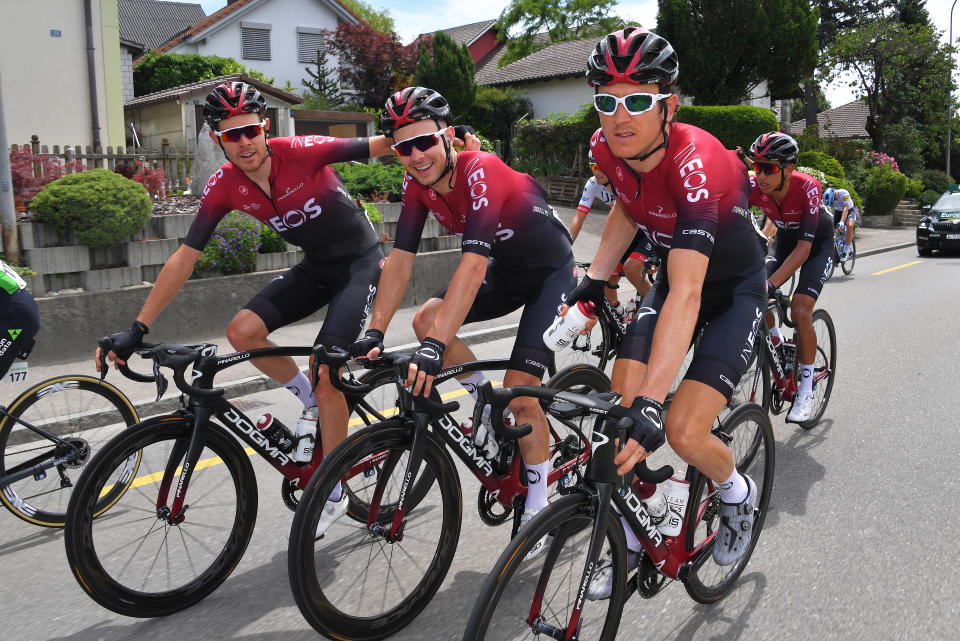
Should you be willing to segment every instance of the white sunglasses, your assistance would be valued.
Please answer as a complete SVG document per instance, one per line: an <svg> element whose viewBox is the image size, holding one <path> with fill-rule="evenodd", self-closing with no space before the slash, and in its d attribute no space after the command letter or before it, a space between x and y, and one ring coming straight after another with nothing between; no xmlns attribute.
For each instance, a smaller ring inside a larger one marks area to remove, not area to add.
<svg viewBox="0 0 960 641"><path fill-rule="evenodd" d="M652 109L658 101L667 98L673 94L655 94L643 92L637 92L620 97L604 93L598 93L594 95L594 108L600 113L606 115L612 115L616 112L618 105L622 104L628 113L633 116L642 114Z"/></svg>

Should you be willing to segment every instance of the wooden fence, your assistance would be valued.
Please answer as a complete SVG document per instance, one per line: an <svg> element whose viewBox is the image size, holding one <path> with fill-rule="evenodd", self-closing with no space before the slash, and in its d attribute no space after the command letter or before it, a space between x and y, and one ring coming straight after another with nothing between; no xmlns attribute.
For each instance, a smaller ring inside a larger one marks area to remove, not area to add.
<svg viewBox="0 0 960 641"><path fill-rule="evenodd" d="M63 146L55 145L51 148L40 143L38 136L34 135L29 143L22 145L11 145L11 150L30 150L33 154L58 159L65 173L73 173L82 164L86 169L99 168L116 169L118 165L126 165L136 168L138 162L155 170L162 169L165 175L163 186L164 195L188 189L193 155L189 153L171 152L169 142L164 137L160 150L149 150L108 146L105 151L100 147ZM35 176L43 171L42 166L38 163L34 163Z"/></svg>

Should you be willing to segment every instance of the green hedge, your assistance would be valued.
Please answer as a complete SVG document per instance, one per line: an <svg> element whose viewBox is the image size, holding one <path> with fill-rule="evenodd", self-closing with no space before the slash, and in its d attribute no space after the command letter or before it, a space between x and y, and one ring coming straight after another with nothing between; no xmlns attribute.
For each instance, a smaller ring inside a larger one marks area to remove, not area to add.
<svg viewBox="0 0 960 641"><path fill-rule="evenodd" d="M867 171L861 188L865 207L863 211L863 215L887 215L892 214L896 206L903 197L906 191L908 178L902 173L895 170L889 165L885 165L878 167L874 167Z"/></svg>
<svg viewBox="0 0 960 641"><path fill-rule="evenodd" d="M797 170L810 175L820 181L823 191L828 188L843 189L847 190L850 194L853 201L858 210L863 212L863 201L852 183L844 178L828 175L818 169L804 166L798 166Z"/></svg>
<svg viewBox="0 0 960 641"><path fill-rule="evenodd" d="M275 230L263 224L261 231L259 253L272 253L285 252L287 249L287 243Z"/></svg>
<svg viewBox="0 0 960 641"><path fill-rule="evenodd" d="M679 106L676 115L676 121L691 124L709 132L719 139L730 150L738 146L747 150L758 136L764 133L779 130L779 125L772 111L764 108L747 106Z"/></svg>
<svg viewBox="0 0 960 641"><path fill-rule="evenodd" d="M954 181L946 172L935 169L926 169L921 174L921 179L923 182L926 190L932 190L941 195L948 190L950 186Z"/></svg>
<svg viewBox="0 0 960 641"><path fill-rule="evenodd" d="M402 193L402 184L405 171L400 164L373 163L369 164L357 163L339 163L332 165L340 175L349 194L354 197L367 201L379 201L400 202Z"/></svg>
<svg viewBox="0 0 960 641"><path fill-rule="evenodd" d="M521 121L518 125L517 151L519 159L512 164L514 169L534 175L588 175L587 158L591 136L600 126L599 116L591 103L584 103L575 114L553 114L546 119Z"/></svg>
<svg viewBox="0 0 960 641"><path fill-rule="evenodd" d="M942 193L932 190L925 190L919 197L919 203L921 207L928 206L932 206L941 197Z"/></svg>
<svg viewBox="0 0 960 641"><path fill-rule="evenodd" d="M801 153L800 152L798 164L803 166L816 168L828 175L845 178L845 173L843 168L838 161L824 152L816 151L806 151Z"/></svg>
<svg viewBox="0 0 960 641"><path fill-rule="evenodd" d="M146 190L142 185L108 169L94 169L89 171L68 175L46 185L31 201L31 208L37 215L37 221L53 225L62 233L73 229L79 242L94 247L110 247L118 244L130 236L142 230L151 216L152 202Z"/></svg>

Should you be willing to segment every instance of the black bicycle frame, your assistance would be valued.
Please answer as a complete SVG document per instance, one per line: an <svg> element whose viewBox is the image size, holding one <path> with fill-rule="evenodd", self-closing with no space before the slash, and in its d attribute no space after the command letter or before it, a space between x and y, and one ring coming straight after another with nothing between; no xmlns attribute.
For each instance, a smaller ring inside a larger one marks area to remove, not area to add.
<svg viewBox="0 0 960 641"><path fill-rule="evenodd" d="M0 414L10 420L24 426L55 444L65 446L73 450L68 454L55 458L44 463L40 462L49 456L49 453L39 455L12 468L7 474L0 478L0 490L22 479L42 473L49 469L74 460L82 453L74 444L64 440L26 421L11 415L4 407L0 407Z"/></svg>

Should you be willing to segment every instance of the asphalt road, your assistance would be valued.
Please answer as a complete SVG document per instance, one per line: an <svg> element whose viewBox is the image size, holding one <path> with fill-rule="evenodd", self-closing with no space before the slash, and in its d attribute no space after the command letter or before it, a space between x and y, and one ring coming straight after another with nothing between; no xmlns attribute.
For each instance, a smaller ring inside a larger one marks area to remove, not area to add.
<svg viewBox="0 0 960 641"><path fill-rule="evenodd" d="M837 379L824 422L808 432L774 418L777 464L773 498L758 549L734 592L713 606L696 605L679 585L670 585L651 602L635 597L625 607L619 639L955 639L960 617L954 590L958 553L949 542L960 524L954 505L958 454L952 380L960 339L955 319L960 287L960 259L953 257L918 258L911 248L861 258L852 277L834 276L819 303L832 314L838 333ZM292 516L279 499L279 476L258 459L259 517L250 547L231 577L213 594L192 609L161 619L141 620L114 615L87 598L74 580L65 561L61 531L37 529L0 511L0 626L2 639L68 639L75 641L134 639L318 639L293 603L287 578L286 535ZM507 540L509 530L481 525L476 513L477 481L462 473L464 510L461 539L453 565L437 596L415 622L392 638L400 640L459 639L476 594ZM251 414L272 410L292 425L299 405L285 390L271 390L246 397ZM475 346L480 357L506 356L511 341L504 339Z"/></svg>

